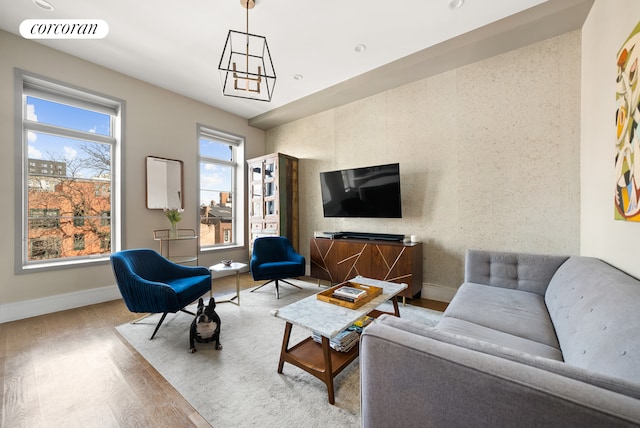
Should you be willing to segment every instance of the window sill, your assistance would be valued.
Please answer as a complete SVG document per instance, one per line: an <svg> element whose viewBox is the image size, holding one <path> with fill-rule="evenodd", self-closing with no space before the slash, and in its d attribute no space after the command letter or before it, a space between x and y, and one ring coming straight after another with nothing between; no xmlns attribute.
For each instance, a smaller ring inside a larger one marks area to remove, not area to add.
<svg viewBox="0 0 640 428"><path fill-rule="evenodd" d="M93 266L101 264L108 264L110 260L110 254L108 255L103 255L81 259L67 260L60 260L45 262L36 262L25 265L17 266L15 274L25 274L58 270Z"/></svg>
<svg viewBox="0 0 640 428"><path fill-rule="evenodd" d="M202 253L225 251L243 249L247 247L245 245L237 244L230 244L228 245L221 245L213 247L209 247L201 248L200 247L199 252Z"/></svg>

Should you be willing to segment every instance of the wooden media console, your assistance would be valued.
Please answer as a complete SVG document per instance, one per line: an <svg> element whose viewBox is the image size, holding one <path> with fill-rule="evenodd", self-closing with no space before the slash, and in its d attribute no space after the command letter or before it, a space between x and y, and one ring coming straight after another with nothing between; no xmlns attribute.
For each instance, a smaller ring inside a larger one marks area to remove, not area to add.
<svg viewBox="0 0 640 428"><path fill-rule="evenodd" d="M364 277L385 281L408 284L408 288L398 295L405 297L412 298L420 293L422 288L422 242L411 243L355 239L343 239L311 238L310 247L311 276L320 280L325 280L335 284L343 282L360 275Z"/></svg>

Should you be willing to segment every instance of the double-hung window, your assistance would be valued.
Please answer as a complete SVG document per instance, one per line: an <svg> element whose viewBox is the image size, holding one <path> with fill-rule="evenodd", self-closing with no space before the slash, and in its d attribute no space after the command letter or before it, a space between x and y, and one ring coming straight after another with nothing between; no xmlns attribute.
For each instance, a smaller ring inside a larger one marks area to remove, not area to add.
<svg viewBox="0 0 640 428"><path fill-rule="evenodd" d="M16 71L16 83L17 87L16 106L19 116L17 135L16 165L20 175L17 184L16 222L20 233L16 233L16 271L21 272L33 269L56 267L107 260L111 252L118 249L120 226L119 218L120 196L119 181L121 141L120 136L123 102L74 88L20 71Z"/></svg>
<svg viewBox="0 0 640 428"><path fill-rule="evenodd" d="M241 192L244 187L244 138L236 136L199 125L198 130L199 156L199 211L200 219L199 230L200 246L202 250L233 246L242 246L244 239L244 199Z"/></svg>

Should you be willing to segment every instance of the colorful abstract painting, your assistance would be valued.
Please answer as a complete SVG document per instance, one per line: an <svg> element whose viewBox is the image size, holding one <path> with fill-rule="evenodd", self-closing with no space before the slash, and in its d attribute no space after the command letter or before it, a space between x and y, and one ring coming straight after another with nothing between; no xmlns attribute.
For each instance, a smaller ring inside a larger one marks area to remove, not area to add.
<svg viewBox="0 0 640 428"><path fill-rule="evenodd" d="M640 86L638 82L638 59L640 55L640 22L639 22L621 48L617 56L616 105L616 151L615 158L616 178L615 201L615 219L629 221L640 222L640 138L638 126L640 122Z"/></svg>

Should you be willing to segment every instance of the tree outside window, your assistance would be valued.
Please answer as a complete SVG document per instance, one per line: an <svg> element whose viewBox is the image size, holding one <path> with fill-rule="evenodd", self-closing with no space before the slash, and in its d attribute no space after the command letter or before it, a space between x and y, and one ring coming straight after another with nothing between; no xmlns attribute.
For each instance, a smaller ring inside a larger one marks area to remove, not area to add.
<svg viewBox="0 0 640 428"><path fill-rule="evenodd" d="M29 242L29 250L30 258L36 260L54 259L60 257L61 243L59 238L53 237L47 238L32 238Z"/></svg>
<svg viewBox="0 0 640 428"><path fill-rule="evenodd" d="M85 213L83 208L78 206L74 208L74 226L77 227L81 227L85 225Z"/></svg>
<svg viewBox="0 0 640 428"><path fill-rule="evenodd" d="M29 242L21 266L41 260L80 258L98 255L108 255L112 250L114 188L112 178L116 165L115 149L119 139L118 130L120 103L92 94L70 89L23 74L22 120L21 141L25 174L23 184L26 218L21 219L27 226L23 229L27 235L22 242Z"/></svg>

